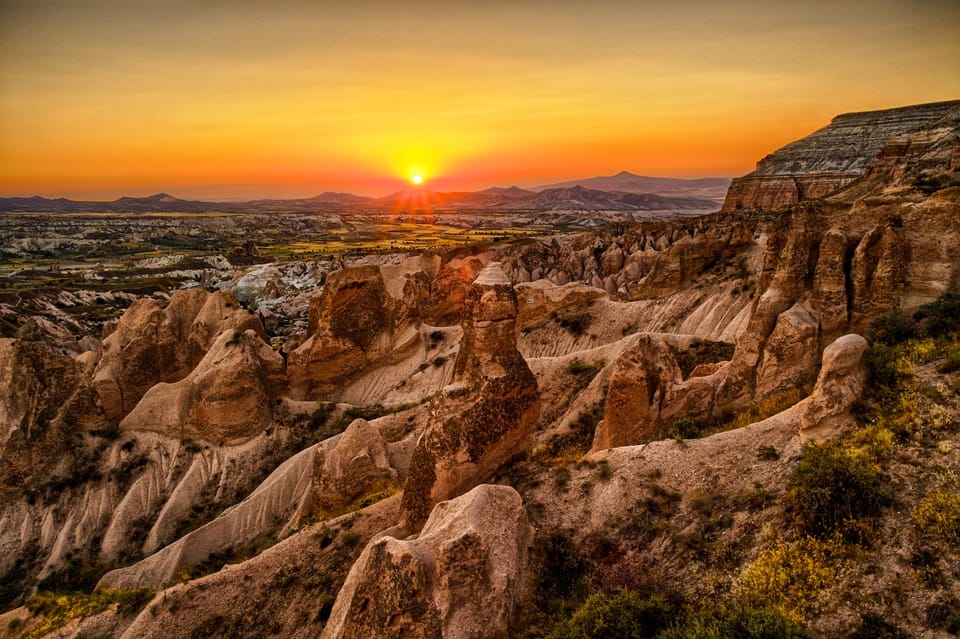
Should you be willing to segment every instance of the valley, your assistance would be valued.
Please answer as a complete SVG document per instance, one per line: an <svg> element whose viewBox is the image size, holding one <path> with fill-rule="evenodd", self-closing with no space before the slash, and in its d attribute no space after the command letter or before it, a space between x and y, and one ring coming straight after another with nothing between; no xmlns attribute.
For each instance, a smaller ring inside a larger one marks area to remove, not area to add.
<svg viewBox="0 0 960 639"><path fill-rule="evenodd" d="M558 196L481 192L494 204L470 210L192 211L10 210L1 214L0 320L0 593L0 636L22 639L65 637L521 637L631 636L682 639L717 637L951 637L960 632L960 270L960 101L845 116L760 161L757 172L732 180L722 209L645 210L624 195L589 196L616 209L497 209L505 197L554 202ZM151 209L181 206L165 197L125 205ZM713 194L713 182L688 186Z"/></svg>

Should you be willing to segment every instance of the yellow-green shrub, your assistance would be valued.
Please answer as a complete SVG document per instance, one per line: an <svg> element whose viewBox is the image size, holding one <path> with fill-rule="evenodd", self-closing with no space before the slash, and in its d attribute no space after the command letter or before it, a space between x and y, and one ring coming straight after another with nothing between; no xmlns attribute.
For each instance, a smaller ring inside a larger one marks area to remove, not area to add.
<svg viewBox="0 0 960 639"><path fill-rule="evenodd" d="M743 605L757 609L775 609L795 623L803 623L805 615L816 600L821 591L836 582L837 562L842 547L837 540L825 541L807 537L792 543L780 542L771 548L760 553L756 560L748 566L740 581L740 598Z"/></svg>
<svg viewBox="0 0 960 639"><path fill-rule="evenodd" d="M960 549L960 495L956 491L936 490L922 499L912 513L912 520L915 526L923 533L938 536L951 546Z"/></svg>

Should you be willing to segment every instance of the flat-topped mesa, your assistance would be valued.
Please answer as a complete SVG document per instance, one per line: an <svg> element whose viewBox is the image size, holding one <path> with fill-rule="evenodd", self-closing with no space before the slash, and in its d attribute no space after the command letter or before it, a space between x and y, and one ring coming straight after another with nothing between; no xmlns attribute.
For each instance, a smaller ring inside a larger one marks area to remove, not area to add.
<svg viewBox="0 0 960 639"><path fill-rule="evenodd" d="M781 210L801 201L828 197L847 187L867 174L889 142L897 138L902 139L921 133L930 133L936 137L949 134L960 107L959 100L883 110L845 114L835 117L828 126L783 147L759 161L756 171L734 180L728 191L722 210L727 212L742 209Z"/></svg>
<svg viewBox="0 0 960 639"><path fill-rule="evenodd" d="M402 505L402 523L409 532L419 530L435 503L458 496L491 477L498 467L516 454L531 449L533 426L539 417L540 401L536 379L517 348L515 331L517 311L516 295L499 263L490 263L478 276L468 291L466 315L463 324L464 334L455 366L454 383L435 399L431 408L430 423L417 443L404 489Z"/></svg>

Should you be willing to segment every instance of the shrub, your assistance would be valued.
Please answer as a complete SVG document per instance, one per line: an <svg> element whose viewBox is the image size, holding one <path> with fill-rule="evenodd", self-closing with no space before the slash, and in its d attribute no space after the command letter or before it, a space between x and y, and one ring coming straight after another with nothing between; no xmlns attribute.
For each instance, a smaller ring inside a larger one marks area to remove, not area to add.
<svg viewBox="0 0 960 639"><path fill-rule="evenodd" d="M696 438L700 436L702 432L702 427L698 422L688 417L683 417L675 421L668 432L668 436L676 440L685 439Z"/></svg>
<svg viewBox="0 0 960 639"><path fill-rule="evenodd" d="M716 610L709 610L689 615L682 625L658 635L658 639L811 639L813 635L798 624L784 617L779 611L770 609L755 609L747 607L729 607Z"/></svg>
<svg viewBox="0 0 960 639"><path fill-rule="evenodd" d="M87 617L103 611L116 604L118 613L122 615L130 614L142 608L153 596L153 591L145 588L139 588L131 590L121 590L105 589L90 593L59 594L48 592L38 592L25 604L32 614L45 618L22 639L31 639L44 636L61 627L73 619Z"/></svg>
<svg viewBox="0 0 960 639"><path fill-rule="evenodd" d="M354 546L359 542L360 538L360 534L354 531L348 531L344 532L341 538L342 543L346 546Z"/></svg>
<svg viewBox="0 0 960 639"><path fill-rule="evenodd" d="M575 545L571 534L567 531L555 530L545 535L538 545L539 573L537 584L537 597L550 607L557 607L550 602L585 596L587 586L584 574L586 565Z"/></svg>
<svg viewBox="0 0 960 639"><path fill-rule="evenodd" d="M740 600L746 607L756 609L774 609L794 623L802 623L806 612L813 604L823 589L833 584L836 577L836 559L841 546L835 541L823 541L808 537L792 543L779 543L770 549L763 551L744 573L740 586Z"/></svg>
<svg viewBox="0 0 960 639"><path fill-rule="evenodd" d="M939 338L957 334L960 330L960 292L946 292L935 301L922 306L915 312L913 318L917 324L917 334L922 337L928 337Z"/></svg>
<svg viewBox="0 0 960 639"><path fill-rule="evenodd" d="M946 374L955 372L960 369L960 345L955 345L949 350L945 359L938 368L939 373Z"/></svg>
<svg viewBox="0 0 960 639"><path fill-rule="evenodd" d="M568 371L574 375L594 375L599 370L598 366L587 364L578 360L572 360L568 366Z"/></svg>
<svg viewBox="0 0 960 639"><path fill-rule="evenodd" d="M757 459L763 461L776 461L780 459L780 454L775 447L768 445L760 445L757 450Z"/></svg>
<svg viewBox="0 0 960 639"><path fill-rule="evenodd" d="M794 469L788 483L787 502L788 512L792 514L794 524L801 532L821 539L840 533L846 540L856 542L865 541L865 528L859 520L879 516L883 508L891 502L882 476L864 456L850 451L837 442L827 442L823 444L808 444L803 448L800 461Z"/></svg>
<svg viewBox="0 0 960 639"><path fill-rule="evenodd" d="M910 639L909 635L897 626L891 623L886 621L878 615L871 613L863 615L861 625L854 633L850 635L849 639Z"/></svg>
<svg viewBox="0 0 960 639"><path fill-rule="evenodd" d="M595 595L586 600L569 619L562 621L547 635L547 639L642 639L651 637L666 626L672 614L670 607L664 600L656 596L646 599L633 592L626 592L613 596Z"/></svg>
<svg viewBox="0 0 960 639"><path fill-rule="evenodd" d="M869 324L866 336L870 344L882 344L891 346L902 343L915 336L915 324L912 319L900 313L893 312L883 315L875 319Z"/></svg>
<svg viewBox="0 0 960 639"><path fill-rule="evenodd" d="M914 510L911 517L914 524L922 533L937 536L954 548L960 549L960 494L954 491L936 490L923 498Z"/></svg>

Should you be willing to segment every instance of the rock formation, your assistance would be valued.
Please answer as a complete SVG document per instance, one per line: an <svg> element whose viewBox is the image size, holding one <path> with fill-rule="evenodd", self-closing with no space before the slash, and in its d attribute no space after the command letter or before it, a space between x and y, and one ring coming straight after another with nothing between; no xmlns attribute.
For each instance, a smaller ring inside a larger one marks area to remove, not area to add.
<svg viewBox="0 0 960 639"><path fill-rule="evenodd" d="M488 478L507 459L530 448L532 429L539 415L539 397L536 380L516 347L516 326L517 302L514 290L498 263L491 263L478 276L469 290L467 298L467 316L463 323L464 334L455 364L453 383L432 403L431 422L417 443L404 491L402 506L404 523L411 531L419 528L435 503L458 495Z"/></svg>
<svg viewBox="0 0 960 639"><path fill-rule="evenodd" d="M181 380L201 359L215 336L227 329L239 331L253 330L260 338L267 339L262 326L255 315L241 308L233 296L222 292L208 294L198 288L175 292L165 309L151 299L139 299L127 310L111 333L105 337L93 381L106 416L112 420L119 420L128 413L153 384Z"/></svg>
<svg viewBox="0 0 960 639"><path fill-rule="evenodd" d="M744 209L783 210L799 202L833 195L866 175L884 156L903 154L912 139L926 137L927 146L932 146L931 137L937 139L957 133L949 129L960 111L960 101L950 101L887 110L846 114L835 117L828 126L785 146L758 162L756 171L734 180L729 189L722 210L729 211ZM948 153L944 169L950 170L950 158Z"/></svg>
<svg viewBox="0 0 960 639"><path fill-rule="evenodd" d="M61 428L63 414L81 383L81 369L71 358L54 353L48 345L41 341L27 341L16 339L0 339L0 406L0 486L18 489L33 479L48 479L47 474L66 452L68 438Z"/></svg>
<svg viewBox="0 0 960 639"><path fill-rule="evenodd" d="M867 366L866 357L868 345L864 338L854 333L838 338L824 350L820 372L813 392L801 407L799 428L801 440L833 437L846 425L851 423L850 410L856 401L861 397L867 377Z"/></svg>
<svg viewBox="0 0 960 639"><path fill-rule="evenodd" d="M519 494L508 486L480 485L460 497L436 504L418 537L402 540L387 536L376 539L368 545L352 568L331 612L330 618L321 637L325 639L364 639L370 637L393 639L408 637L463 639L479 637L498 639L508 637L508 627L520 594L521 577L527 565L527 549L534 536Z"/></svg>
<svg viewBox="0 0 960 639"><path fill-rule="evenodd" d="M397 487L397 473L390 465L386 444L379 430L363 419L356 419L350 424L330 450L318 449L314 480L314 510L325 513L339 513L356 500L370 494Z"/></svg>
<svg viewBox="0 0 960 639"><path fill-rule="evenodd" d="M655 436L664 434L660 414L669 390L673 385L682 383L683 377L680 368L668 345L658 336L640 335L633 347L618 357L613 366L606 397L604 419L595 431L593 449L598 450L647 441Z"/></svg>
<svg viewBox="0 0 960 639"><path fill-rule="evenodd" d="M393 301L387 293L381 271L373 265L338 271L330 275L320 296L311 301L308 330L309 338L288 356L288 369L293 397L331 399L348 379L373 360L389 351L391 344L393 317Z"/></svg>
<svg viewBox="0 0 960 639"><path fill-rule="evenodd" d="M268 424L280 395L286 387L282 358L250 329L244 333L230 329L221 333L215 340L206 355L187 377L173 384L160 383L152 387L129 414L121 421L120 428L126 430L152 430L183 439L190 438L213 442L237 441L254 435Z"/></svg>

